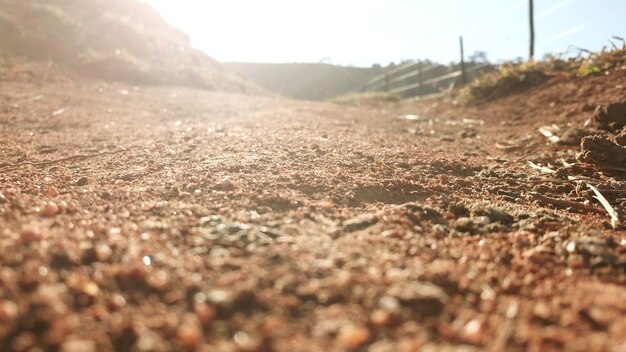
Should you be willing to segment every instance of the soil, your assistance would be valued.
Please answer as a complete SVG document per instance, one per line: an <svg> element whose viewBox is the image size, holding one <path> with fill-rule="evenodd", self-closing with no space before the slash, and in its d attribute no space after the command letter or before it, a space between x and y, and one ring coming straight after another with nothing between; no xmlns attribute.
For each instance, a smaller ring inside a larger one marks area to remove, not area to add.
<svg viewBox="0 0 626 352"><path fill-rule="evenodd" d="M523 93L480 105L462 104L448 97L355 107L179 88L136 87L72 78L43 80L36 74L0 82L0 350L5 351L422 351L622 351L626 350L626 235L619 222L612 221L587 184L595 186L620 215L626 208L626 175L617 163L610 169L576 159L583 136L614 131L594 131L596 105L625 102L624 70L609 75L550 82ZM547 125L561 143L553 143L537 130Z"/></svg>

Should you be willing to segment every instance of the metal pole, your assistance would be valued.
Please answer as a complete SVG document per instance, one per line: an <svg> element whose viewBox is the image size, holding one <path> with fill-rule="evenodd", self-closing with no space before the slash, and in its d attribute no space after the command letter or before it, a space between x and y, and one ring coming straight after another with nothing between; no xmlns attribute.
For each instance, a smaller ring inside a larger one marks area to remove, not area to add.
<svg viewBox="0 0 626 352"><path fill-rule="evenodd" d="M530 36L529 60L530 62L534 61L535 38L534 16L534 0L529 0L529 14Z"/></svg>
<svg viewBox="0 0 626 352"><path fill-rule="evenodd" d="M461 36L459 37L460 41L460 45L461 63L461 70L462 76L461 74L462 79L462 83L465 84L467 83L467 79L465 66L464 55L464 50L463 37Z"/></svg>

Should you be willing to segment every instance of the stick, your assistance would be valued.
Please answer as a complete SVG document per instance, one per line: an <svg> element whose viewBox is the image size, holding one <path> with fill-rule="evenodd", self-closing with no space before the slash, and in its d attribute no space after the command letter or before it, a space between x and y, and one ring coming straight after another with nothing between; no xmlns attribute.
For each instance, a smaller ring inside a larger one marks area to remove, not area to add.
<svg viewBox="0 0 626 352"><path fill-rule="evenodd" d="M576 209L582 211L591 212L599 214L604 214L604 211L593 206L587 205L572 201L558 199L550 197L545 196L535 192L529 192L529 195L539 201L544 203L551 204L560 208L571 208Z"/></svg>
<svg viewBox="0 0 626 352"><path fill-rule="evenodd" d="M577 183L583 181L598 181L593 179L581 178L576 178L564 180L565 179L546 179L530 180L526 180L510 178L492 178L480 177L479 179L487 181L499 181L508 182L521 183L530 184L551 183L562 184L573 183Z"/></svg>
<svg viewBox="0 0 626 352"><path fill-rule="evenodd" d="M595 197L602 205L604 207L611 218L611 226L615 229L621 225L621 220L619 215L604 196L600 192L597 188L590 184L586 184L596 195Z"/></svg>

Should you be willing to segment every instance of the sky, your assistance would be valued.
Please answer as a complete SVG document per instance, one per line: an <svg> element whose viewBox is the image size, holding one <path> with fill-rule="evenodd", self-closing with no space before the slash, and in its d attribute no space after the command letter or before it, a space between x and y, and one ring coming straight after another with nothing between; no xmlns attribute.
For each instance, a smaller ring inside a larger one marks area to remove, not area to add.
<svg viewBox="0 0 626 352"><path fill-rule="evenodd" d="M386 64L411 59L428 59L443 63L459 60L458 36L463 35L466 55L479 51L484 51L491 62L528 56L528 0L252 0L143 0L155 8L170 23L190 35L193 45L221 62L329 62L342 65L369 66L375 63ZM607 45L613 35L626 37L626 0L535 0L536 56L541 57L547 53L560 53L576 47L596 51Z"/></svg>

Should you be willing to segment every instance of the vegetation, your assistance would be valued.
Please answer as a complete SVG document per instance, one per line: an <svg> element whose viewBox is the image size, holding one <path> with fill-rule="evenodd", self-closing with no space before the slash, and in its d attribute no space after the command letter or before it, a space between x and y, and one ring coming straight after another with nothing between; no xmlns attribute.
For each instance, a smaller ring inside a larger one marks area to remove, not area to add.
<svg viewBox="0 0 626 352"><path fill-rule="evenodd" d="M621 37L613 37L623 43L620 48L612 41L610 49L605 48L599 54L578 48L579 54L575 57L563 58L567 55L547 56L543 61L526 63L510 63L502 65L497 71L488 73L471 84L462 89L461 96L471 102L478 102L487 101L523 91L543 83L554 77L559 77L563 79L571 79L578 76L586 76L604 73L616 69L620 69L626 65L626 44Z"/></svg>
<svg viewBox="0 0 626 352"><path fill-rule="evenodd" d="M369 68L340 66L323 63L229 63L228 66L265 88L291 98L313 100L322 100L350 92L358 90L369 80L383 71L382 67L375 67Z"/></svg>
<svg viewBox="0 0 626 352"><path fill-rule="evenodd" d="M18 55L27 57L33 60L52 62L74 69L84 75L96 78L123 81L135 84L181 85L207 89L235 91L262 91L258 87L203 53L191 47L189 37L165 22L151 7L136 0L0 0L0 30L4 38L0 42L0 56Z"/></svg>

